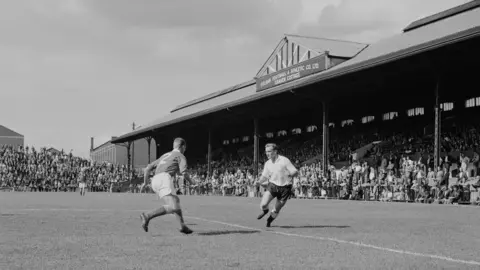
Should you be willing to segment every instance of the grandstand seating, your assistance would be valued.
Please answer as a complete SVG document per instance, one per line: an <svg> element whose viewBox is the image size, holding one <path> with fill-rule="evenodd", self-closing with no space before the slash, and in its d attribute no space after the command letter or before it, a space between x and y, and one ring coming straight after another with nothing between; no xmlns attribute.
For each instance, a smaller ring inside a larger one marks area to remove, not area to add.
<svg viewBox="0 0 480 270"><path fill-rule="evenodd" d="M436 175L428 175L428 170L433 164L431 152L433 148L432 136L428 134L422 135L421 131L409 131L408 134L390 132L390 136L383 134L365 134L354 139L333 140L331 145L332 157L331 164L337 164L336 168L331 168L333 176L329 179L322 178L323 170L321 166L321 141L318 134L294 135L272 140L280 145L281 153L287 156L300 167L300 177L295 180L295 193L298 198L326 198L324 197L351 199L416 202L459 203L474 203L478 201L477 189L480 184L478 177L478 145L479 141L478 130L469 129L468 144L463 146L460 142L465 142L465 129L460 128L458 133L443 133L442 148L443 166L447 172L446 180ZM248 190L252 183L235 183L239 180L225 169L232 169L231 164L240 164L235 168L247 171L252 169L251 151L254 149L250 146L239 149L242 159L236 163L232 160L218 162L215 167L216 173L232 176L223 178L228 182L227 186ZM460 153L470 158L474 162L469 162L463 170L466 172L469 167L468 177L458 183L454 177L459 173L457 168L462 167ZM209 186L209 180L205 176L196 179L199 185ZM357 155L360 160L351 160L351 154L362 150L364 155ZM429 195L431 190L436 190L433 197ZM393 177L386 177L391 170ZM203 192L208 192L208 188L203 188ZM266 156L261 156L263 162ZM219 185L223 183L221 178ZM236 156L232 153L230 157Z"/></svg>
<svg viewBox="0 0 480 270"><path fill-rule="evenodd" d="M280 146L280 152L290 158L299 169L300 175L295 181L294 188L295 198L335 198L340 199L443 203L465 203L478 204L480 181L478 166L480 146L480 138L477 127L462 126L442 134L442 173L431 173L433 141L431 134L421 134L421 132L372 134L365 133L361 136L341 137L331 142L331 164L338 164L329 169L331 177L324 179L321 164L322 141L319 132L315 132L281 137L272 140ZM93 164L86 160L64 153L50 153L43 149L39 151L22 147L16 148L1 146L0 151L0 191L74 191L77 185L78 175L82 167L90 167L87 177L87 185L91 191L136 192L144 179L137 174L131 182L126 167L107 164ZM214 149L215 157L212 163L213 175L208 177L206 163L198 162L189 169L196 184L192 187L182 190L183 194L209 195L259 196L263 190L255 187L254 183L258 176L253 175L252 146L245 144ZM263 151L260 157L260 165L266 160ZM357 152L357 160L353 160L351 154Z"/></svg>

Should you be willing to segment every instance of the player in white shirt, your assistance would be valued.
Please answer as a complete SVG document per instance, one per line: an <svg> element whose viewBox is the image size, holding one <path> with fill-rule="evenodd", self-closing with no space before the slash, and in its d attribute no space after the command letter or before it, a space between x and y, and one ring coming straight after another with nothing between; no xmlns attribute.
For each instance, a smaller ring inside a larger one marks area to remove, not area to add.
<svg viewBox="0 0 480 270"><path fill-rule="evenodd" d="M280 211L292 194L293 178L298 175L298 171L293 165L288 158L277 154L277 145L269 142L265 147L266 154L269 160L265 164L263 172L258 182L260 185L268 181L267 190L263 195L260 207L261 207L262 213L256 218L261 220L269 211L269 203L275 198L277 199L276 203L267 221L266 227L270 227L272 222L278 215Z"/></svg>

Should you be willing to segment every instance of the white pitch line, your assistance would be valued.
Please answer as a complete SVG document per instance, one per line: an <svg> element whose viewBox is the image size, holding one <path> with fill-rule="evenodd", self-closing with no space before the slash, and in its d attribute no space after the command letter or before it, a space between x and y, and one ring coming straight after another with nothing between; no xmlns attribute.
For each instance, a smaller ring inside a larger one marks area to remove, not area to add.
<svg viewBox="0 0 480 270"><path fill-rule="evenodd" d="M382 251L396 253L404 255L409 255L418 257L422 257L447 261L457 263L480 266L480 262L471 260L472 261L461 260L439 255L427 254L389 248L366 244L360 242L350 241L327 237L304 235L275 231L265 230L229 223L207 219L189 216L187 218L199 220L207 222L220 224L228 226L240 228L247 229L254 231L261 231L273 234L301 238L319 240L323 241L327 241L356 246L374 249Z"/></svg>
<svg viewBox="0 0 480 270"><path fill-rule="evenodd" d="M421 253L389 248L358 242L344 240L328 237L305 235L275 231L261 229L230 223L196 217L190 216L183 216L192 219L234 227L255 231L259 231L274 234L280 235L300 238L334 242L336 243L368 248L377 250L405 255L441 260L456 263L471 265L480 266L480 262L471 260L469 261L438 255ZM79 208L75 209L61 208L29 208L25 209L9 209L10 213L14 211L59 211L88 212L122 211L127 212L134 211L136 212L144 210L124 209L85 209Z"/></svg>

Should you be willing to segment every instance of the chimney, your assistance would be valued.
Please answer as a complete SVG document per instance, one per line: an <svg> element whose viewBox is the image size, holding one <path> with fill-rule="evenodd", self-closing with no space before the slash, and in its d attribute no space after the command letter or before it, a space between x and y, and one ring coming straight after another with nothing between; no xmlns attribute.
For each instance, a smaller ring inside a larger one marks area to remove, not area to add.
<svg viewBox="0 0 480 270"><path fill-rule="evenodd" d="M91 137L91 146L90 151L93 151L94 147L94 137Z"/></svg>

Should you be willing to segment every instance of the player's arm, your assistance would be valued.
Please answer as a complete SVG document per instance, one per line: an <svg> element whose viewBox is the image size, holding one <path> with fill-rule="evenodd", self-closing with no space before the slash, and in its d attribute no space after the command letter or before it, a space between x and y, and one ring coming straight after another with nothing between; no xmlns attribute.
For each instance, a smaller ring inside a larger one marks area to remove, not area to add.
<svg viewBox="0 0 480 270"><path fill-rule="evenodd" d="M263 171L260 177L257 182L257 183L261 185L269 180L270 174L270 173L267 167L267 164L265 163Z"/></svg>
<svg viewBox="0 0 480 270"><path fill-rule="evenodd" d="M159 163L160 159L157 160L151 163L145 168L144 175L144 185L148 185L147 184L149 181L150 176L151 172L155 170Z"/></svg>
<svg viewBox="0 0 480 270"><path fill-rule="evenodd" d="M194 185L195 184L188 173L186 172L185 172L182 174L181 175L186 182L187 180L190 185Z"/></svg>
<svg viewBox="0 0 480 270"><path fill-rule="evenodd" d="M262 175L261 175L258 181L259 184L262 184L268 181L268 178L266 176Z"/></svg>
<svg viewBox="0 0 480 270"><path fill-rule="evenodd" d="M298 171L295 167L288 158L287 160L286 158L286 169L287 169L289 173L289 177L292 178L298 176Z"/></svg>
<svg viewBox="0 0 480 270"><path fill-rule="evenodd" d="M191 185L194 185L194 183L189 174L187 171L187 161L185 157L186 156L181 155L179 158L179 174L183 177L184 181L189 181L187 182Z"/></svg>

